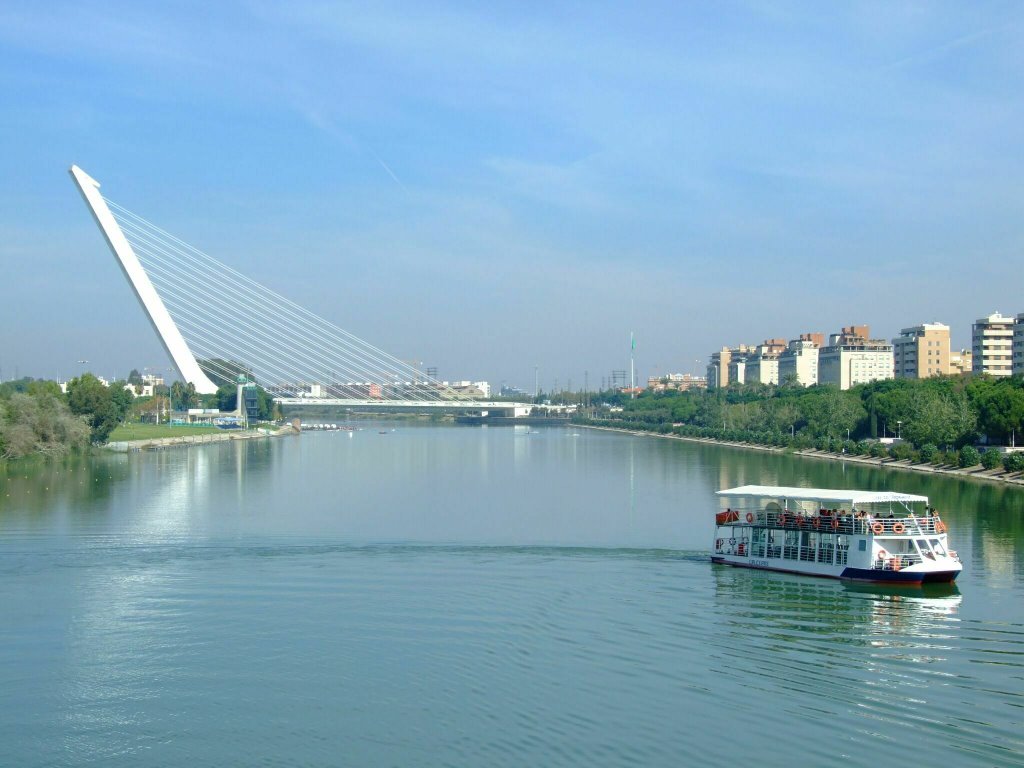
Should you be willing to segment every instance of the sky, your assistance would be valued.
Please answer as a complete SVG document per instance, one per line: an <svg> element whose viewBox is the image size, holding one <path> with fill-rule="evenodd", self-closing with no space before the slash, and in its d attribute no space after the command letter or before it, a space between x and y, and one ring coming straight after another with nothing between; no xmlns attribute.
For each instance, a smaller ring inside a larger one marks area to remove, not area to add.
<svg viewBox="0 0 1024 768"><path fill-rule="evenodd" d="M173 369L66 172L75 163L101 182L105 196L398 358L437 368L441 379L484 379L532 390L537 369L542 388L595 386L629 363L631 332L635 333L637 377L703 371L710 353L723 346L865 323L883 339L919 322L947 322L956 348L970 345L970 323L983 315L1024 311L1024 7L1015 2L709 3L265 3L7 2L0 7L0 375L74 376L85 367L104 375Z"/></svg>

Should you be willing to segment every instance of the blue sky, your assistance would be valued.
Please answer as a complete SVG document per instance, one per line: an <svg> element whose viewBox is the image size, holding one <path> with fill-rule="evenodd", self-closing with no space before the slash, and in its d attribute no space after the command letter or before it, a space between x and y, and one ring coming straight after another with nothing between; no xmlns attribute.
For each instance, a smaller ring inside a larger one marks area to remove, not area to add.
<svg viewBox="0 0 1024 768"><path fill-rule="evenodd" d="M1016 3L489 3L483 4L179 3L160 8L138 3L4 3L0 8L0 110L1 374L68 375L83 357L100 374L169 364L65 171L74 162L102 182L105 195L401 359L435 365L443 378L480 378L532 388L535 364L545 388L628 367L629 332L636 331L639 374L699 370L715 347L861 322L888 338L907 325L936 320L952 325L954 344L969 345L970 321L991 311L1024 312L1024 8Z"/></svg>

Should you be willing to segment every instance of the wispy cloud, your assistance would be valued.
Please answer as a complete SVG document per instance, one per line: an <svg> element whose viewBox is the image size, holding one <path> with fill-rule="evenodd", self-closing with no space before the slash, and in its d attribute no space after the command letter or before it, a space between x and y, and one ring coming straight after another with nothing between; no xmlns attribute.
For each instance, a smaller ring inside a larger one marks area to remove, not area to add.
<svg viewBox="0 0 1024 768"><path fill-rule="evenodd" d="M941 60L959 50L980 44L996 35L1011 33L1020 28L1021 24L1020 15L1018 14L1002 22L970 33L957 36L918 52L902 57L875 70L875 74L884 75L898 70L911 68Z"/></svg>

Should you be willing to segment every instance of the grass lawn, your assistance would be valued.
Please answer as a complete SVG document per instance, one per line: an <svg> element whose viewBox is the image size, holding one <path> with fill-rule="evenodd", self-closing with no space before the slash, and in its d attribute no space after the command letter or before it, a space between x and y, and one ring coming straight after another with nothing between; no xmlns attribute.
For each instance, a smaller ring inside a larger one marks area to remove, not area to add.
<svg viewBox="0 0 1024 768"><path fill-rule="evenodd" d="M118 425L108 439L112 442L197 435L216 434L223 432L215 427L203 426L177 426L149 424L141 424Z"/></svg>

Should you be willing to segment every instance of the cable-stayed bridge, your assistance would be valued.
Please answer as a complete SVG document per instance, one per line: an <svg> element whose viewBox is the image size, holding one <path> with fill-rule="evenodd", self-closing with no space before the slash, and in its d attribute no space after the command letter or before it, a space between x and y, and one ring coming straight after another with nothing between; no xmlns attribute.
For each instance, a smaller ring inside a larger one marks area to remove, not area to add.
<svg viewBox="0 0 1024 768"><path fill-rule="evenodd" d="M217 260L99 193L100 184L74 165L69 171L162 343L183 378L201 394L216 393L219 382L234 382L240 374L253 378L281 404L341 406L362 409L490 412L513 416L528 415L533 404L476 400L335 325Z"/></svg>

